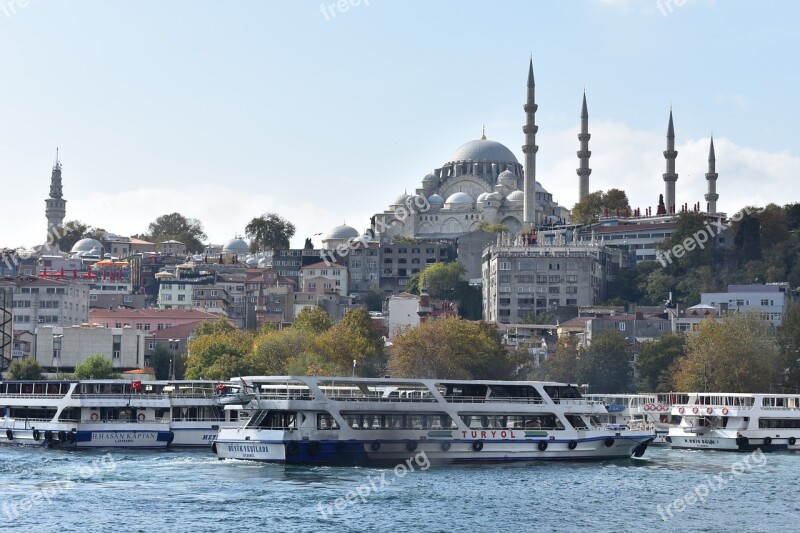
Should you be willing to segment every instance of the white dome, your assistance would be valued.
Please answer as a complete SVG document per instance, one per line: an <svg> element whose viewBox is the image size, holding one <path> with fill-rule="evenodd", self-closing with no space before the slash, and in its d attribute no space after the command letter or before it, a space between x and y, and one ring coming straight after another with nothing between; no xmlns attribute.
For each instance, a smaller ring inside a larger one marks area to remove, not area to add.
<svg viewBox="0 0 800 533"><path fill-rule="evenodd" d="M430 173L423 178L423 183L437 183L439 182L439 178L437 178L434 174Z"/></svg>
<svg viewBox="0 0 800 533"><path fill-rule="evenodd" d="M76 242L71 249L71 253L85 252L89 252L94 250L94 248L99 255L102 245L98 240L91 238L83 238Z"/></svg>
<svg viewBox="0 0 800 533"><path fill-rule="evenodd" d="M502 194L498 192L492 192L487 195L486 200L493 201L501 201L503 198Z"/></svg>
<svg viewBox="0 0 800 533"><path fill-rule="evenodd" d="M432 206L440 206L444 205L445 201L443 197L438 194L432 194L428 199L428 203Z"/></svg>
<svg viewBox="0 0 800 533"><path fill-rule="evenodd" d="M239 238L235 238L226 242L222 249L222 253L233 254L245 254L249 253L249 246L243 239Z"/></svg>
<svg viewBox="0 0 800 533"><path fill-rule="evenodd" d="M524 201L524 194L521 190L516 190L512 192L505 198L509 201L512 202L520 202Z"/></svg>
<svg viewBox="0 0 800 533"><path fill-rule="evenodd" d="M354 228L347 225L341 225L334 228L324 237L323 241L332 240L344 240L359 237L359 232Z"/></svg>
<svg viewBox="0 0 800 533"><path fill-rule="evenodd" d="M462 192L456 192L448 197L445 203L451 205L460 205L473 204L474 200L469 194Z"/></svg>
<svg viewBox="0 0 800 533"><path fill-rule="evenodd" d="M486 199L489 194L488 192L483 192L477 197L476 202L479 203L485 202Z"/></svg>
<svg viewBox="0 0 800 533"><path fill-rule="evenodd" d="M389 205L392 206L401 206L405 205L408 198L410 198L410 195L404 193L396 197Z"/></svg>
<svg viewBox="0 0 800 533"><path fill-rule="evenodd" d="M495 141L482 139L469 142L461 146L453 152L448 161L448 162L469 161L482 161L502 163L510 163L519 164L513 153L505 146Z"/></svg>
<svg viewBox="0 0 800 533"><path fill-rule="evenodd" d="M249 266L256 266L258 265L258 261L255 257L251 257L246 260L246 264Z"/></svg>

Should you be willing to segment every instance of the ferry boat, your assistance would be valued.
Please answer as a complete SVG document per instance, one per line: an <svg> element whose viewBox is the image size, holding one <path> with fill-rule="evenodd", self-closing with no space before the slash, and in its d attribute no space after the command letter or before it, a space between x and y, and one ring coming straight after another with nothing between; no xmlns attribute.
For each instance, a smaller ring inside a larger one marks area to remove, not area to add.
<svg viewBox="0 0 800 533"><path fill-rule="evenodd" d="M670 406L660 402L657 394L621 394L591 394L585 395L586 399L602 403L605 407L607 412L598 416L602 424L623 426L627 428L649 430L654 432L656 436L650 446L668 446L666 439L667 430L660 427L660 414L669 412Z"/></svg>
<svg viewBox="0 0 800 533"><path fill-rule="evenodd" d="M255 389L256 397L249 405L254 411L249 421L241 427L222 427L212 448L218 457L278 463L361 465L396 464L414 454L424 452L433 463L499 462L541 460L577 460L640 457L655 436L653 431L601 425L596 417L607 412L602 404L582 397L577 388L571 385L550 382L468 381L417 379L306 377L253 377L245 378Z"/></svg>
<svg viewBox="0 0 800 533"><path fill-rule="evenodd" d="M681 417L680 425L669 430L669 439L672 447L679 449L700 449L738 451L751 451L758 449L772 451L800 450L800 394L740 394L718 393L689 393L686 402L672 406L672 414Z"/></svg>
<svg viewBox="0 0 800 533"><path fill-rule="evenodd" d="M121 447L126 448L165 448L169 446L185 446L208 447L215 438L220 424L238 423L240 411L233 409L223 409L219 404L219 383L210 381L174 381L73 380L69 381L0 381L0 444L33 445L73 448Z"/></svg>

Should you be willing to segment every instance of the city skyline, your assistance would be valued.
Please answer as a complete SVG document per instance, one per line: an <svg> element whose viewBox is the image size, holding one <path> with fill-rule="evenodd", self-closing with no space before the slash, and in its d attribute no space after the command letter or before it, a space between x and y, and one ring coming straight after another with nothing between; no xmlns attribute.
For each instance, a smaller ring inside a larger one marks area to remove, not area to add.
<svg viewBox="0 0 800 533"><path fill-rule="evenodd" d="M792 128L798 105L787 89L794 78L790 68L768 70L765 63L791 65L793 4L776 2L752 11L745 2L717 3L703 0L676 2L597 0L573 4L403 3L374 0L348 3L346 11L327 3L244 4L228 11L209 1L165 6L146 2L132 7L78 3L65 6L40 2L0 12L0 41L9 52L0 61L8 76L0 118L3 146L0 165L9 218L21 222L3 229L3 246L34 245L45 241L44 209L56 147L60 147L66 216L122 235L146 232L149 221L175 211L202 221L210 242L221 243L243 232L249 219L273 211L297 225L293 245L344 222L363 231L371 216L404 190L413 191L423 176L443 163L458 146L480 137L484 124L487 137L506 145L523 162L525 82L531 53L536 77L538 135L537 180L568 208L578 200L578 159L581 104L584 88L588 104L591 159L590 190L626 189L633 208L655 207L664 185L666 135L670 106L674 115L676 140L677 204L705 202L708 142L714 132L719 210L731 214L747 204L789 203L798 199L788 195L800 163ZM757 17L772 17L768 32L760 28ZM542 33L522 31L534 20ZM698 36L696 40L668 39L677 34Z"/></svg>

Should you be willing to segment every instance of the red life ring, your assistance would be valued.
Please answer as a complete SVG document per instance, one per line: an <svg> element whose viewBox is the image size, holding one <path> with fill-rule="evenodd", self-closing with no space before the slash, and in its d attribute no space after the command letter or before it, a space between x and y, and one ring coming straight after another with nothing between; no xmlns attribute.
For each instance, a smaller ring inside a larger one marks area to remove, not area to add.
<svg viewBox="0 0 800 533"><path fill-rule="evenodd" d="M659 411L666 411L668 410L668 406L664 404L659 404Z"/></svg>
<svg viewBox="0 0 800 533"><path fill-rule="evenodd" d="M99 417L98 413L92 412L94 413L91 413L90 417L92 421L96 421L100 418Z"/></svg>
<svg viewBox="0 0 800 533"><path fill-rule="evenodd" d="M684 407L680 407L678 410L680 414L684 414L685 413L685 409Z"/></svg>
<svg viewBox="0 0 800 533"><path fill-rule="evenodd" d="M726 407L723 407L721 411L722 413L722 415L727 415L729 411Z"/></svg>
<svg viewBox="0 0 800 533"><path fill-rule="evenodd" d="M139 421L144 421L145 419L146 418L144 413L139 413L137 418L138 418Z"/></svg>
<svg viewBox="0 0 800 533"><path fill-rule="evenodd" d="M709 406L706 410L707 415L711 415L713 413L713 409L710 407Z"/></svg>
<svg viewBox="0 0 800 533"><path fill-rule="evenodd" d="M217 390L219 391L223 391L225 389L225 385L221 383L220 382L217 386Z"/></svg>
<svg viewBox="0 0 800 533"><path fill-rule="evenodd" d="M692 410L693 414L697 414L699 410L696 406L692 408Z"/></svg>

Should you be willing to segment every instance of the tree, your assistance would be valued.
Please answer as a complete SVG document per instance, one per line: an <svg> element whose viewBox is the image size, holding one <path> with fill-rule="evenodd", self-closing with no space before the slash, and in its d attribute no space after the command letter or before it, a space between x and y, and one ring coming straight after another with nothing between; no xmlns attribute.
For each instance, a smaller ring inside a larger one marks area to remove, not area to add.
<svg viewBox="0 0 800 533"><path fill-rule="evenodd" d="M275 250L288 249L290 245L290 239L295 235L295 225L274 213L265 213L265 214L250 221L245 228L245 233L251 240L251 251L256 252L270 249Z"/></svg>
<svg viewBox="0 0 800 533"><path fill-rule="evenodd" d="M293 362L311 349L314 337L314 333L298 328L288 328L281 330L270 328L264 328L259 332L254 340L252 353L247 358L247 365L254 374L267 375L283 375L289 373L288 368Z"/></svg>
<svg viewBox="0 0 800 533"><path fill-rule="evenodd" d="M490 224L489 222L481 221L478 225L478 231L483 231L489 233L493 233L497 234L504 233L508 233L509 230L507 225L499 223Z"/></svg>
<svg viewBox="0 0 800 533"><path fill-rule="evenodd" d="M234 376L249 374L246 357L252 351L254 333L238 329L225 319L203 323L195 331L195 336L188 344L189 355L187 359L186 374L186 379L229 379Z"/></svg>
<svg viewBox="0 0 800 533"><path fill-rule="evenodd" d="M437 299L454 299L454 292L461 278L466 272L466 268L462 263L457 262L439 263L435 263L427 267L421 272L420 281L423 288L425 288L430 296Z"/></svg>
<svg viewBox="0 0 800 533"><path fill-rule="evenodd" d="M292 326L293 328L302 330L316 335L325 332L333 326L333 322L329 314L321 309L306 307L298 314Z"/></svg>
<svg viewBox="0 0 800 533"><path fill-rule="evenodd" d="M360 376L373 377L385 374L386 366L386 360L384 354L384 342L380 332L376 328L366 308L358 307L348 311L340 322L317 336L314 342L314 352L320 356L326 367L333 369L338 376L354 371Z"/></svg>
<svg viewBox="0 0 800 533"><path fill-rule="evenodd" d="M609 216L615 216L618 211L621 216L623 216L630 211L629 201L625 192L618 189L610 189L606 194L601 191L597 191L589 194L576 203L572 211L572 221L576 223L585 224L589 224L597 222L607 211Z"/></svg>
<svg viewBox="0 0 800 533"><path fill-rule="evenodd" d="M709 318L700 323L696 332L689 334L686 343L686 355L678 360L678 369L674 377L676 388L683 391L749 393L771 391L775 378L781 374L779 357L770 324L754 313L729 313L724 315L721 322Z"/></svg>
<svg viewBox="0 0 800 533"><path fill-rule="evenodd" d="M580 372L581 380L589 384L589 393L623 393L631 391L631 370L628 353L622 334L616 330L606 330L593 338L591 344L580 359Z"/></svg>
<svg viewBox="0 0 800 533"><path fill-rule="evenodd" d="M8 379L13 380L37 380L42 379L42 370L36 360L28 358L26 358L21 361L15 361L10 364L7 370L8 374Z"/></svg>
<svg viewBox="0 0 800 533"><path fill-rule="evenodd" d="M647 342L639 344L639 354L637 366L637 386L639 391L650 392L668 392L676 390L673 380L673 375L676 369L676 362L684 355L686 339L683 335L666 334L651 342Z"/></svg>
<svg viewBox="0 0 800 533"><path fill-rule="evenodd" d="M54 231L55 240L54 241L58 246L61 251L70 251L76 242L84 237L84 236L90 228L90 226L78 220L72 220L64 223L61 227Z"/></svg>
<svg viewBox="0 0 800 533"><path fill-rule="evenodd" d="M158 345L149 359L150 366L154 369L156 379L163 380L169 379L173 363L173 357L177 357L162 345Z"/></svg>
<svg viewBox="0 0 800 533"><path fill-rule="evenodd" d="M369 311L379 312L383 311L384 293L378 286L372 285L364 297L364 303Z"/></svg>
<svg viewBox="0 0 800 533"><path fill-rule="evenodd" d="M304 249L307 250L313 250L314 248L314 246L311 238L306 238L304 244Z"/></svg>
<svg viewBox="0 0 800 533"><path fill-rule="evenodd" d="M76 379L108 379L118 377L114 371L112 361L101 353L96 353L90 355L80 363L76 365L74 374Z"/></svg>
<svg viewBox="0 0 800 533"><path fill-rule="evenodd" d="M204 247L202 240L207 238L200 221L192 218L187 218L179 213L175 212L176 213L166 214L159 217L153 222L149 224L147 234L135 236L155 243L159 243L170 240L176 240L186 245L188 253L197 253L203 251Z"/></svg>
<svg viewBox="0 0 800 533"><path fill-rule="evenodd" d="M577 337L569 335L563 335L557 340L555 352L544 361L535 372L535 378L548 381L556 381L566 383L580 383L579 364L582 349L579 344Z"/></svg>
<svg viewBox="0 0 800 533"><path fill-rule="evenodd" d="M777 339L780 351L781 361L781 369L783 370L782 383L782 387L785 392L793 393L800 392L800 302L790 304L777 333Z"/></svg>
<svg viewBox="0 0 800 533"><path fill-rule="evenodd" d="M491 325L482 325L454 317L425 321L417 327L404 332L395 339L389 365L392 375L404 377L422 378L469 379L510 379L513 373L511 369L516 367L513 357L502 345L499 334L490 332Z"/></svg>

